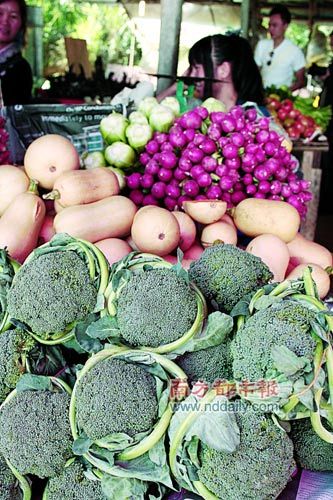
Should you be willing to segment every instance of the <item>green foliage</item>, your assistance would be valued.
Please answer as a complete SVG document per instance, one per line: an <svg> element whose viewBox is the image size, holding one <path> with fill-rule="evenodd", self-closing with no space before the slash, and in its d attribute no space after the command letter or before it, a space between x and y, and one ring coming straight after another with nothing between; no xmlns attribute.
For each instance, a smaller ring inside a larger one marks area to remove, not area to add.
<svg viewBox="0 0 333 500"><path fill-rule="evenodd" d="M201 465L198 471L199 478L206 487L219 498L226 498L230 500L274 500L284 488L288 481L294 468L293 453L293 445L287 434L274 424L270 418L255 411L251 405L238 406L235 402L235 412L237 423L240 429L240 444L234 452L230 453L216 450L202 443L199 455Z"/></svg>
<svg viewBox="0 0 333 500"><path fill-rule="evenodd" d="M33 474L41 478L53 476L61 472L67 460L71 455L71 447L72 441L68 416L70 399L67 393L58 393L45 390L36 391L31 390L16 393L16 394L5 402L0 411L0 451L21 474Z"/></svg>
<svg viewBox="0 0 333 500"><path fill-rule="evenodd" d="M232 245L226 244L218 244L205 249L199 259L191 263L189 271L190 278L199 288L208 300L210 300L218 309L229 313L235 304L246 294L257 289L269 282L272 278L272 274L267 266L263 263L261 259L251 254Z"/></svg>
<svg viewBox="0 0 333 500"><path fill-rule="evenodd" d="M80 381L76 395L77 413L77 419L78 425L87 436L93 440L101 439L115 433L124 433L131 436L151 429L157 417L158 405L156 395L156 383L153 376L145 371L141 366L121 360L110 358L95 365Z"/></svg>
<svg viewBox="0 0 333 500"><path fill-rule="evenodd" d="M165 268L163 269L151 269L133 274L120 292L117 307L117 322L123 340L133 346L144 346L157 347L175 341L184 335L191 327L195 320L197 312L197 302L195 293L186 281L173 270Z"/></svg>
<svg viewBox="0 0 333 500"><path fill-rule="evenodd" d="M230 350L230 339L218 345L192 352L187 352L176 359L176 362L186 374L190 383L194 383L200 380L211 384L215 381L227 380L232 378L232 360Z"/></svg>
<svg viewBox="0 0 333 500"><path fill-rule="evenodd" d="M264 379L268 371L275 368L272 352L272 348L278 346L285 347L300 357L306 357L309 361L313 360L316 343L310 334L311 328L310 324L315 316L314 312L292 299L278 302L267 308L257 312L247 320L243 326L238 330L231 345L231 351L233 358L233 373L236 380L258 381Z"/></svg>
<svg viewBox="0 0 333 500"><path fill-rule="evenodd" d="M72 323L85 317L94 310L97 299L97 291L90 277L88 269L85 263L74 251L60 251L47 253L33 259L22 266L16 275L8 294L8 311L10 316L28 326L33 332L46 339L52 332L61 332Z"/></svg>
<svg viewBox="0 0 333 500"><path fill-rule="evenodd" d="M27 5L42 6L44 22L43 36L44 54L44 68L54 67L55 71L67 68L67 62L64 41L64 37L68 36L87 40L87 46L91 64L95 61L97 56L101 55L105 65L111 62L128 65L133 35L127 14L123 6L119 4L114 5L88 2L78 4L76 0L27 0ZM138 64L141 57L141 48L136 40L134 64Z"/></svg>
<svg viewBox="0 0 333 500"><path fill-rule="evenodd" d="M315 471L333 471L333 448L332 444L322 440L314 430L309 419L301 419L291 423L291 429L290 436L294 444L295 458L298 465L303 468Z"/></svg>
<svg viewBox="0 0 333 500"><path fill-rule="evenodd" d="M0 500L21 500L22 496L16 478L6 463L5 459L0 454Z"/></svg>
<svg viewBox="0 0 333 500"><path fill-rule="evenodd" d="M97 480L92 480L87 477L84 466L79 461L74 461L65 467L61 473L48 481L46 490L47 492L47 500L105 500L106 498L102 491L101 482Z"/></svg>
<svg viewBox="0 0 333 500"><path fill-rule="evenodd" d="M31 336L18 329L13 330L7 330L0 335L0 403L4 400L11 390L13 390L22 374L26 371L25 363L30 351L35 347L36 343Z"/></svg>

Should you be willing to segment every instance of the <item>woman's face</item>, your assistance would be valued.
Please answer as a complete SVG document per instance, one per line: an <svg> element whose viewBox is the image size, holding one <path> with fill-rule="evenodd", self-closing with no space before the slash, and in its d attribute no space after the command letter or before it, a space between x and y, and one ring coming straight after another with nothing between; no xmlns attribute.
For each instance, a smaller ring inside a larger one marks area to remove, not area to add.
<svg viewBox="0 0 333 500"><path fill-rule="evenodd" d="M190 71L189 76L198 78L203 77L205 77L204 66L201 64L196 63L190 67ZM203 98L205 82L203 80L201 81L195 82L196 97L200 99Z"/></svg>
<svg viewBox="0 0 333 500"><path fill-rule="evenodd" d="M5 46L13 41L20 30L22 25L22 21L19 7L15 0L7 0L0 4L0 46Z"/></svg>

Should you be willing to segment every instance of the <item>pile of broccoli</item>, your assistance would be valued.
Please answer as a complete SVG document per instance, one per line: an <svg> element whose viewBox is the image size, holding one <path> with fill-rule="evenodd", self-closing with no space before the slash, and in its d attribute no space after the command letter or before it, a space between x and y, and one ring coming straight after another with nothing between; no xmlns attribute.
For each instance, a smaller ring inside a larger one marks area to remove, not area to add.
<svg viewBox="0 0 333 500"><path fill-rule="evenodd" d="M202 443L199 454L200 464L198 471L198 476L201 482L214 494L219 498L225 498L229 500L274 500L285 487L295 468L295 463L293 457L293 444L286 432L277 426L271 419L253 409L249 404L239 405L235 404L235 414L237 423L240 430L240 443L235 452L231 453L215 450Z"/></svg>
<svg viewBox="0 0 333 500"><path fill-rule="evenodd" d="M83 319L95 309L97 298L97 290L89 275L89 271L85 263L75 251L60 251L43 254L25 263L16 274L7 296L8 306L8 312L11 318L18 320L42 338L48 338L50 334L61 332L74 322Z"/></svg>
<svg viewBox="0 0 333 500"><path fill-rule="evenodd" d="M51 477L61 472L66 462L72 455L72 439L69 422L69 412L70 396L65 392L60 392L28 390L10 394L0 409L0 452L21 475L32 474L42 478Z"/></svg>
<svg viewBox="0 0 333 500"><path fill-rule="evenodd" d="M0 403L4 400L9 393L15 388L17 383L21 376L28 369L27 361L32 350L36 348L36 342L31 336L19 329L15 329L11 330L7 330L0 335Z"/></svg>
<svg viewBox="0 0 333 500"><path fill-rule="evenodd" d="M189 270L189 276L215 308L225 312L229 313L238 301L245 295L261 287L266 284L272 279L273 275L267 266L261 259L251 254L232 245L226 244L217 244L205 249L199 259L191 263Z"/></svg>
<svg viewBox="0 0 333 500"><path fill-rule="evenodd" d="M74 461L65 467L59 475L49 479L46 487L46 491L43 498L46 497L46 500L106 500L107 497L103 493L100 481L96 478L96 480L92 480L87 477L84 466L78 461Z"/></svg>
<svg viewBox="0 0 333 500"><path fill-rule="evenodd" d="M314 471L328 471L333 472L333 445L322 440L314 430L309 419L302 419L291 422L291 429L290 436L294 444L295 458L297 463L300 467Z"/></svg>
<svg viewBox="0 0 333 500"><path fill-rule="evenodd" d="M151 429L157 417L158 407L156 396L156 383L154 377L139 366L120 359L109 358L97 364L81 379L76 392L76 415L79 428L91 439L95 441L115 433L124 433L131 436Z"/></svg>
<svg viewBox="0 0 333 500"><path fill-rule="evenodd" d="M197 302L196 295L187 282L172 269L164 268L153 268L132 274L128 282L122 288L119 294L117 305L117 321L122 339L131 346L145 346L156 347L173 342L181 337L193 326L197 313Z"/></svg>

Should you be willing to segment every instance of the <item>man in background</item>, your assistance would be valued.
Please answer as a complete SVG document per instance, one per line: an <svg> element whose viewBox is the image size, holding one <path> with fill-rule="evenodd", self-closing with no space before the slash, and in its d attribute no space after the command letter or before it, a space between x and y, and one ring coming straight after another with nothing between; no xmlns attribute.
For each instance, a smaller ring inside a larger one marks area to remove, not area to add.
<svg viewBox="0 0 333 500"><path fill-rule="evenodd" d="M305 85L305 58L301 49L294 44L289 40L285 38L285 33L291 20L291 15L288 9L283 5L276 5L271 10L269 14L269 25L268 29L271 39L263 39L259 41L255 49L255 60L260 69L263 79L264 87L269 87L273 85L277 87L285 86L289 87L291 91L301 88Z"/></svg>

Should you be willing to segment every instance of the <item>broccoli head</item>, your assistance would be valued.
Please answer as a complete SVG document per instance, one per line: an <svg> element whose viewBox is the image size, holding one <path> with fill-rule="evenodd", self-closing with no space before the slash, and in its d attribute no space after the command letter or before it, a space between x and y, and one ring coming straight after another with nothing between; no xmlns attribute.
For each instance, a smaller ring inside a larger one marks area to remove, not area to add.
<svg viewBox="0 0 333 500"><path fill-rule="evenodd" d="M235 380L258 381L264 379L267 371L275 368L271 353L272 346L284 346L298 356L306 357L309 361L313 360L316 343L311 334L311 321L315 318L315 313L298 302L291 300L283 300L263 310L258 311L246 321L244 325L238 330L231 344L231 351L233 359L233 372Z"/></svg>
<svg viewBox="0 0 333 500"><path fill-rule="evenodd" d="M145 346L156 347L173 342L181 337L193 326L197 313L197 302L196 295L187 282L172 269L162 268L156 268L132 274L128 282L120 291L117 306L117 321L121 337L132 346Z"/></svg>
<svg viewBox="0 0 333 500"><path fill-rule="evenodd" d="M29 390L16 393L4 403L0 409L0 451L9 462L22 474L33 474L41 478L53 476L61 472L67 460L72 454L72 440L69 422L69 411L70 397L66 392L61 393L48 391L38 391Z"/></svg>
<svg viewBox="0 0 333 500"><path fill-rule="evenodd" d="M72 323L82 319L95 309L97 298L97 291L90 277L88 267L75 251L59 251L43 254L29 261L20 268L15 277L7 296L8 306L8 312L11 317L27 325L34 333L47 338L49 333L62 332Z"/></svg>
<svg viewBox="0 0 333 500"><path fill-rule="evenodd" d="M189 382L193 384L200 380L212 384L216 381L226 379L228 380L232 378L232 360L230 350L230 340L227 340L218 345L192 352L188 352L178 357L175 361L187 375Z"/></svg>
<svg viewBox="0 0 333 500"><path fill-rule="evenodd" d="M18 329L11 330L7 330L0 335L0 402L2 402L11 391L15 388L18 381L21 376L26 370L26 360L29 354L36 344L35 340L28 334Z"/></svg>
<svg viewBox="0 0 333 500"><path fill-rule="evenodd" d="M314 430L309 419L305 418L291 422L291 429L290 436L294 444L295 458L298 465L303 468L314 471L333 471L333 448L332 444L322 440Z"/></svg>
<svg viewBox="0 0 333 500"><path fill-rule="evenodd" d="M22 500L22 494L20 489L19 484L16 478L8 466L4 458L0 454L0 500Z"/></svg>
<svg viewBox="0 0 333 500"><path fill-rule="evenodd" d="M150 430L157 419L158 407L156 392L156 383L154 377L140 366L120 359L109 358L97 364L80 379L76 395L76 414L78 426L90 439L95 440L101 439L113 433L124 433L131 436Z"/></svg>
<svg viewBox="0 0 333 500"><path fill-rule="evenodd" d="M217 244L205 249L199 259L191 263L189 270L189 276L202 292L206 298L215 304L219 310L229 313L237 302L245 295L261 287L266 284L272 279L273 275L267 266L261 259L247 252L229 244Z"/></svg>
<svg viewBox="0 0 333 500"><path fill-rule="evenodd" d="M293 456L293 444L286 432L276 426L270 418L256 411L253 406L246 404L239 405L235 402L235 412L236 420L240 430L240 443L236 451L230 453L214 450L201 442L201 448L199 456L201 466L198 471L199 480L214 494L219 498L226 498L230 500L274 500L285 487L295 467Z"/></svg>
<svg viewBox="0 0 333 500"><path fill-rule="evenodd" d="M55 477L49 479L46 489L47 494L46 499L51 500L106 500L106 498L102 491L101 482L97 480L91 480L86 477L84 467L80 462L74 461L70 465L66 466L60 474Z"/></svg>

